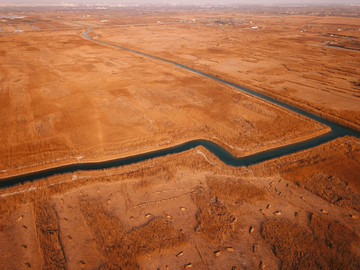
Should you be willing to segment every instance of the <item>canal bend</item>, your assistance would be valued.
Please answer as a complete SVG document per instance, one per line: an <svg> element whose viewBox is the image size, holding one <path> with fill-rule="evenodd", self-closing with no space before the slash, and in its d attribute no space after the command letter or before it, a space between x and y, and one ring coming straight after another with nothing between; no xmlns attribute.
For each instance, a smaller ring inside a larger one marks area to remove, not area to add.
<svg viewBox="0 0 360 270"><path fill-rule="evenodd" d="M177 153L192 149L198 146L203 146L227 165L236 166L247 166L255 164L271 159L290 154L320 145L336 138L348 135L360 138L360 133L347 127L283 102L246 88L229 81L208 74L173 61L148 54L103 41L94 39L88 35L91 31L91 29L82 34L84 38L97 43L106 45L171 64L186 70L235 88L240 91L244 92L280 106L329 126L331 131L323 135L304 141L260 152L243 157L237 158L225 149L211 141L205 140L195 140L180 144L175 146L137 155L100 162L78 163L56 167L35 172L4 178L0 178L0 187L8 187L16 184L34 180L59 174L74 172L80 170L94 170L105 169L132 164L154 158Z"/></svg>

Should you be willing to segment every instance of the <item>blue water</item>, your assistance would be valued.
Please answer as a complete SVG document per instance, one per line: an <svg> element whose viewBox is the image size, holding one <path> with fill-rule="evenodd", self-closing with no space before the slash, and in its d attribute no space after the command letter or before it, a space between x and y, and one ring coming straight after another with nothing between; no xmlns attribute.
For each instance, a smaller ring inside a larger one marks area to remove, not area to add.
<svg viewBox="0 0 360 270"><path fill-rule="evenodd" d="M197 140L191 141L172 147L150 152L145 154L138 155L101 162L91 163L80 163L68 165L13 177L5 178L0 180L0 187L10 186L18 183L22 183L26 181L30 181L58 174L74 172L80 170L93 170L104 169L126 165L158 157L181 152L194 148L198 146L203 146L215 155L227 165L238 166L247 166L259 163L271 159L294 153L303 150L317 146L339 137L347 135L360 138L360 133L356 131L333 122L321 117L284 103L233 83L213 76L172 61L147 54L102 41L94 40L88 36L89 30L83 36L98 43L104 44L144 56L168 63L233 87L239 90L258 97L320 122L331 127L331 131L321 136L297 143L272 149L254 154L245 157L237 158L225 149L218 145L210 141L204 140Z"/></svg>
<svg viewBox="0 0 360 270"><path fill-rule="evenodd" d="M355 131L351 129L319 116L283 102L246 88L231 82L225 80L197 70L183 65L170 60L154 56L141 52L123 47L106 42L93 39L87 35L92 31L88 30L87 32L83 34L84 37L95 42L111 46L134 53L143 56L151 58L171 64L181 68L214 80L233 87L240 91L245 92L252 95L267 101L278 105L305 116L322 123L330 127L332 131L330 132L334 138L347 135L359 137L359 132ZM325 135L324 139L330 135Z"/></svg>
<svg viewBox="0 0 360 270"><path fill-rule="evenodd" d="M37 30L40 30L40 28L34 25L31 26Z"/></svg>

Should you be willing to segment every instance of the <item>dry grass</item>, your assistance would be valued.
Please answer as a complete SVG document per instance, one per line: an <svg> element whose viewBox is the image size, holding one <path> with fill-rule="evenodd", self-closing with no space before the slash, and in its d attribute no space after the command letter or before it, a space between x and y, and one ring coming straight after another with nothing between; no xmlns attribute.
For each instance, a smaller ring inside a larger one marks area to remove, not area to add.
<svg viewBox="0 0 360 270"><path fill-rule="evenodd" d="M334 176L330 176L323 173L318 173L304 179L298 183L300 186L321 197L329 202L345 208L352 208L360 212L360 194L356 194L348 184L343 181L338 177Z"/></svg>
<svg viewBox="0 0 360 270"><path fill-rule="evenodd" d="M352 137L346 136L304 151L265 162L251 167L257 175L265 176L269 173L274 174L280 173L281 177L293 182L329 202L345 208L352 208L358 211L360 210L360 183L359 179L360 157L360 148L359 139Z"/></svg>
<svg viewBox="0 0 360 270"><path fill-rule="evenodd" d="M1 198L0 201L0 230L1 232L3 227L4 229L6 222L7 224L7 220L13 212L17 207L16 203L13 201L16 201L12 198L6 198L8 199Z"/></svg>
<svg viewBox="0 0 360 270"><path fill-rule="evenodd" d="M134 185L134 190L139 191L147 189L154 185L158 185L158 184L166 182L170 182L174 177L174 173L168 168L164 166L159 166L159 170L155 171L152 171L154 175L149 175L146 177L142 177L139 182L138 180Z"/></svg>
<svg viewBox="0 0 360 270"><path fill-rule="evenodd" d="M221 178L211 177L206 180L210 190L210 193L200 191L193 196L193 200L199 209L196 218L198 223L196 229L197 232L201 233L201 236L209 241L217 243L223 243L230 238L237 238L238 234L235 228L235 222L236 218L226 204L231 203L241 204L243 202L254 202L262 199L266 196L264 191L250 184L242 182L241 180L235 180L231 178Z"/></svg>
<svg viewBox="0 0 360 270"><path fill-rule="evenodd" d="M333 36L324 36L324 27L331 31L330 22L315 16L275 16L268 14L257 15L253 14L246 15L261 28L256 31L243 31L240 37L237 32L245 25L221 25L217 24L213 14L206 14L208 22L203 24L197 23L185 27L181 24L168 25L166 35L161 27L156 25L123 30L103 29L94 30L94 34L103 34L102 40L116 42L138 50L176 61L185 65L195 67L204 72L212 74L248 87L289 103L295 104L317 114L321 114L327 117L359 129L359 112L356 106L359 102L357 85L351 82L358 78L359 68L356 64L358 60L358 51L346 51L323 46L322 42L330 42L352 48L359 48L358 38L351 42L346 35L358 37L357 20L339 17L337 27L349 29L341 35ZM311 21L311 28L299 35L299 28ZM235 15L224 12L223 17ZM185 35L192 38L187 39L181 38ZM349 25L353 25L351 31Z"/></svg>
<svg viewBox="0 0 360 270"><path fill-rule="evenodd" d="M106 212L101 202L91 199L87 197L83 197L80 201L80 208L84 218L88 226L94 235L96 240L97 245L102 254L103 263L101 269L138 269L137 260L147 254L155 253L181 246L187 243L185 235L175 228L173 224L167 220L159 218L152 219L146 224L129 232L125 231L120 221L114 216Z"/></svg>
<svg viewBox="0 0 360 270"><path fill-rule="evenodd" d="M311 220L310 227L304 227L286 220L268 220L263 224L262 235L266 241L272 245L275 254L282 262L282 269L360 269L360 257L355 254L354 250L359 244L359 237L345 225L322 216L312 215Z"/></svg>
<svg viewBox="0 0 360 270"><path fill-rule="evenodd" d="M66 269L66 262L61 242L59 235L59 231L58 218L56 213L48 197L46 196L44 197L39 197L34 203L35 222L36 226L37 234L40 246L42 251L44 264L43 269Z"/></svg>
<svg viewBox="0 0 360 270"><path fill-rule="evenodd" d="M217 198L211 198L209 194L203 193L199 193L195 195L194 194L193 199L198 208L198 212L196 218L198 222L197 226L195 230L200 233L206 239L212 242L221 243L231 234L234 228L234 222L235 218L230 212L227 206Z"/></svg>
<svg viewBox="0 0 360 270"><path fill-rule="evenodd" d="M45 31L40 34L28 33L3 37L0 53L6 55L0 68L0 74L15 74L8 76L6 82L0 81L0 86L3 90L0 99L1 104L0 155L1 165L8 171L0 173L5 176L76 162L81 155L83 161L97 161L134 154L166 147L192 139L217 137L227 145L240 146L229 150L243 149L244 151L237 150L236 155L244 155L293 141L317 134L320 130L324 131L324 126L314 122L299 118L254 98L238 93L236 99L229 87L218 84L205 78L196 77L178 69L169 69L166 65L156 64L134 54L124 54L107 46L102 46L81 38L77 30L62 32ZM134 71L123 77L113 76L113 72L130 71ZM103 81L101 98L98 94L98 77ZM252 106L238 102L241 99L246 99ZM17 65L12 65L15 59L22 62ZM99 60L108 57L106 64ZM87 59L90 53L95 61ZM34 58L39 59L35 66L33 63ZM35 105L30 97L39 101ZM279 116L282 122L273 118ZM207 106L212 106L212 110L208 111ZM239 123L234 130L234 123ZM22 54L21 60L16 56ZM74 68L75 61L79 65ZM26 35L27 43L23 42ZM54 67L49 69L49 63Z"/></svg>
<svg viewBox="0 0 360 270"><path fill-rule="evenodd" d="M153 181L160 179L167 181L171 181L174 177L174 168L186 167L195 171L210 171L214 173L219 172L219 168L211 164L204 159L199 157L195 154L197 150L201 150L211 159L213 163L218 163L218 166L222 166L221 162L217 160L204 148L200 146L194 149L173 155L170 157L166 156L148 160L146 162L133 164L123 167L119 167L106 170L86 171L78 171L75 173L79 178L74 181L67 182L73 177L73 173L56 175L48 178L43 178L32 182L30 181L1 190L0 196L7 193L14 194L10 196L0 197L0 224L8 222L5 220L17 209L22 205L34 201L37 197L42 196L50 197L56 194L61 194L73 189L89 184L122 181L126 179L141 179L140 183L135 185L135 190L140 190L151 186ZM241 170L236 168L221 167L221 170L231 173ZM107 172L111 174L116 174L116 177L110 177L106 175Z"/></svg>
<svg viewBox="0 0 360 270"><path fill-rule="evenodd" d="M247 202L252 202L260 200L265 197L265 193L263 190L256 187L250 184L244 183L240 180L222 179L213 177L208 179L207 183L211 191L212 196L219 198L220 200L233 202L240 203L244 201Z"/></svg>

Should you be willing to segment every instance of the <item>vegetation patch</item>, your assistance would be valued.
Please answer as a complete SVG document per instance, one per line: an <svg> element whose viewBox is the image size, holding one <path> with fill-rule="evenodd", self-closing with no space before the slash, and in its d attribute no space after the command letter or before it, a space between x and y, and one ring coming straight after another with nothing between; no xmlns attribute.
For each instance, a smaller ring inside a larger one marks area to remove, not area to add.
<svg viewBox="0 0 360 270"><path fill-rule="evenodd" d="M207 194L202 193L194 195L193 199L198 208L198 212L196 216L196 219L198 223L196 229L195 227L196 232L200 232L203 237L209 241L219 243L223 243L226 238L230 235L233 230L234 226L234 221L237 219L231 214L226 205L217 198L212 198Z"/></svg>
<svg viewBox="0 0 360 270"><path fill-rule="evenodd" d="M45 196L43 197L39 197L35 200L34 205L35 222L38 240L42 251L44 264L42 269L66 269L66 260L64 254L62 244L59 235L59 231L58 218L56 212L51 203L49 197Z"/></svg>
<svg viewBox="0 0 360 270"><path fill-rule="evenodd" d="M187 243L186 237L180 230L176 229L172 222L168 220L160 218L154 218L144 225L134 229L129 232L125 231L121 223L117 218L106 211L100 201L94 200L84 196L80 201L80 206L81 212L88 226L95 237L98 248L101 252L103 261L101 269L138 269L139 267L137 260L147 254L159 253L165 250L179 247Z"/></svg>
<svg viewBox="0 0 360 270"><path fill-rule="evenodd" d="M319 196L329 202L345 208L352 208L360 212L360 194L356 194L348 184L339 178L334 176L330 176L326 174L322 173L318 173L304 179L298 184L302 187Z"/></svg>
<svg viewBox="0 0 360 270"><path fill-rule="evenodd" d="M287 220L269 220L263 223L262 232L263 237L272 247L275 254L282 262L282 269L360 269L360 257L355 254L355 249L359 244L359 237L353 231L343 224L329 219L323 216L312 215L309 227L302 226Z"/></svg>
<svg viewBox="0 0 360 270"><path fill-rule="evenodd" d="M255 186L250 184L244 183L240 180L222 179L213 177L208 179L208 185L210 189L213 196L218 198L223 201L242 202L252 202L256 201L261 200L265 197L265 192L261 189Z"/></svg>

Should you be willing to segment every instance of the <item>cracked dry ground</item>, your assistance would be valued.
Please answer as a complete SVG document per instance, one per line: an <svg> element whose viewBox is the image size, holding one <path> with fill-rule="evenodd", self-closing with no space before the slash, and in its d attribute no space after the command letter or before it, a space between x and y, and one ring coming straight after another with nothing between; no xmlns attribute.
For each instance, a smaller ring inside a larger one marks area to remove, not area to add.
<svg viewBox="0 0 360 270"><path fill-rule="evenodd" d="M350 137L344 137L315 148L246 168L236 168L225 165L205 149L201 147L178 154L163 157L119 168L102 171L88 171L62 175L39 181L1 190L0 269L141 269L252 269L259 268L276 269L280 268L307 269L312 268L335 269L358 269L360 265L359 237L360 233L359 214L360 190L358 180L360 164L360 140Z"/></svg>

